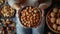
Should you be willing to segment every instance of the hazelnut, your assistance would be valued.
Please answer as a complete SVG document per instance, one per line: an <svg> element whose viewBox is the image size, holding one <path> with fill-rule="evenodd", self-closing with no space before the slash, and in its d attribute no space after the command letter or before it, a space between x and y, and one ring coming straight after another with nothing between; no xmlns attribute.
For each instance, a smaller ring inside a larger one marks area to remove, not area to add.
<svg viewBox="0 0 60 34"><path fill-rule="evenodd" d="M59 8L55 8L54 7L53 12L57 13L58 9Z"/></svg>
<svg viewBox="0 0 60 34"><path fill-rule="evenodd" d="M55 15L55 13L53 12L51 12L51 17L54 17Z"/></svg>
<svg viewBox="0 0 60 34"><path fill-rule="evenodd" d="M55 23L56 18L55 20L55 18L51 18L51 23Z"/></svg>
<svg viewBox="0 0 60 34"><path fill-rule="evenodd" d="M57 29L58 30L60 31L60 26L58 26Z"/></svg>
<svg viewBox="0 0 60 34"><path fill-rule="evenodd" d="M60 25L60 19L59 17L56 21L56 23Z"/></svg>
<svg viewBox="0 0 60 34"><path fill-rule="evenodd" d="M53 24L53 28L56 30L57 29L57 25L55 24Z"/></svg>

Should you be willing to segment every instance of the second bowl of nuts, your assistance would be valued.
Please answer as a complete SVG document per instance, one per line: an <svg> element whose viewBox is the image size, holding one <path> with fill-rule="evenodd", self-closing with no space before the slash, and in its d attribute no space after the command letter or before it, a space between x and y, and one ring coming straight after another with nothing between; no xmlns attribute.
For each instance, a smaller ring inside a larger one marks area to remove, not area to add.
<svg viewBox="0 0 60 34"><path fill-rule="evenodd" d="M12 8L12 7L7 4L5 5L3 5L0 9L0 16L3 18L10 18L15 16L16 10Z"/></svg>
<svg viewBox="0 0 60 34"><path fill-rule="evenodd" d="M34 28L35 28L41 24L42 15L42 11L37 7L29 6L25 6L27 7L22 8L22 10L19 10L18 13L19 20L23 27Z"/></svg>

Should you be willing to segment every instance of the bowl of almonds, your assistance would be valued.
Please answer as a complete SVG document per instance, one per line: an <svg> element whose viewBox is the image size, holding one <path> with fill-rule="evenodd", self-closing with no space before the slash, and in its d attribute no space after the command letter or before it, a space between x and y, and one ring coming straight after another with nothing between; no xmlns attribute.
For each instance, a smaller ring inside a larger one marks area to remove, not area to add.
<svg viewBox="0 0 60 34"><path fill-rule="evenodd" d="M23 9L18 11L18 15L20 23L25 27L32 28L34 28L41 24L41 19L42 15L41 10L40 11L37 7L27 6L23 8Z"/></svg>

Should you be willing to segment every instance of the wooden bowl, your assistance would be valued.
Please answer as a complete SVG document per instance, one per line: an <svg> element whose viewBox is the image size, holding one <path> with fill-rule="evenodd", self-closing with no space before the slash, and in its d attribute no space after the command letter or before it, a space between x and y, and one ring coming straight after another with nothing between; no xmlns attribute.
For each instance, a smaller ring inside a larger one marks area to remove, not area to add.
<svg viewBox="0 0 60 34"><path fill-rule="evenodd" d="M51 16L50 18L50 13L52 12L53 8L51 8L48 12L46 16L46 23L50 30L51 30L56 33L60 33L60 31L54 30L52 26L53 25L50 20ZM56 15L55 15L56 17L58 16ZM55 21L54 24L56 24ZM56 8L57 8L57 7L56 6ZM58 9L59 9L59 8L58 7Z"/></svg>

